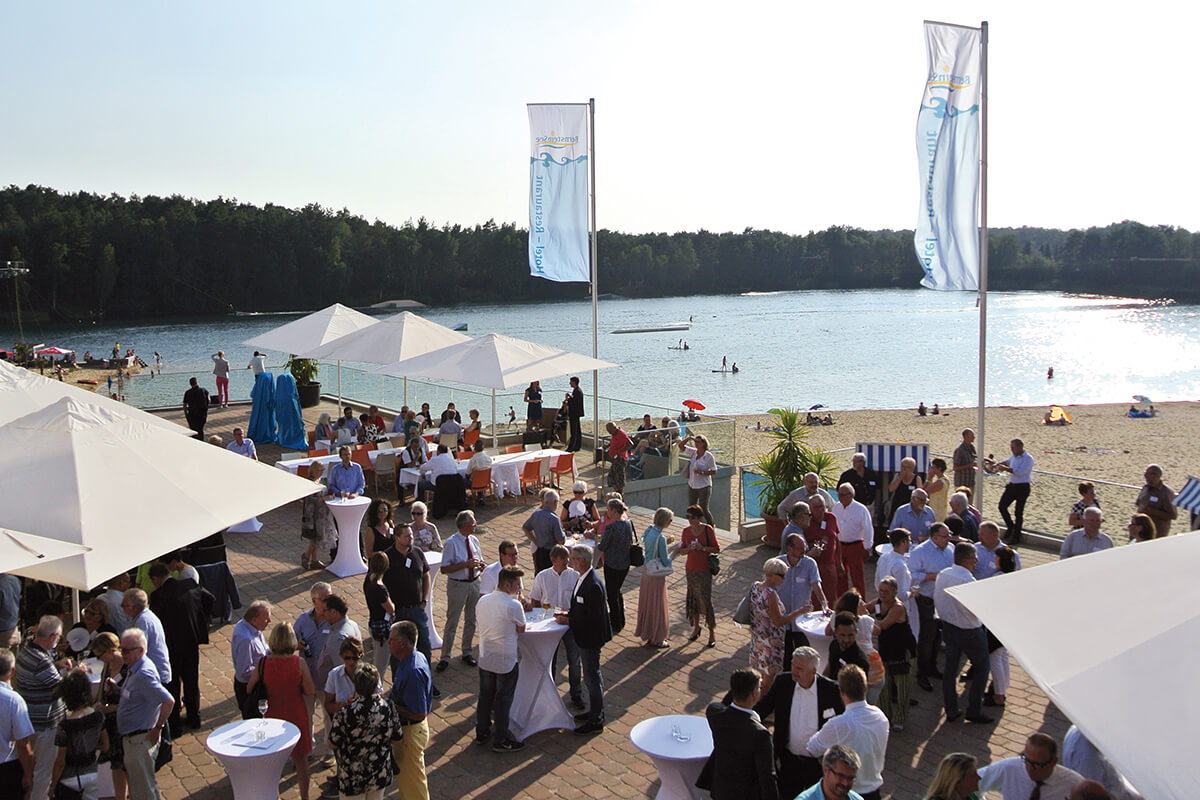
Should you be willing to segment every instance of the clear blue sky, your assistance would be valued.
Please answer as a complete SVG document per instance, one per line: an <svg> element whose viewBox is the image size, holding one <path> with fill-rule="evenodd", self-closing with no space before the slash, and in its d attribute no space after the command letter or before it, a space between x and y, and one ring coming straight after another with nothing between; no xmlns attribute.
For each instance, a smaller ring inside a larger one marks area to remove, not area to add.
<svg viewBox="0 0 1200 800"><path fill-rule="evenodd" d="M912 228L919 203L914 131L925 71L922 18L991 26L990 220L993 226L1087 227L1128 219L1200 229L1200 162L1195 139L1195 4L1111 7L1039 2L682 3L374 2L5 3L0 13L5 42L0 51L0 183L108 193L224 197L296 207L312 202L396 224L424 216L434 223L527 222L528 130L525 103L596 100L599 225L628 232L770 228L798 234L839 224L870 228Z"/></svg>

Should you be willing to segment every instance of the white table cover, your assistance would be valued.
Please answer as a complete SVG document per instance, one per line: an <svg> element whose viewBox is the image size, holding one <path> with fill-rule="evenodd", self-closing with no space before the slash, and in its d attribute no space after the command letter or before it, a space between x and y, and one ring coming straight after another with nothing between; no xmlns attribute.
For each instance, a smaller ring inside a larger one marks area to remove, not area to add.
<svg viewBox="0 0 1200 800"><path fill-rule="evenodd" d="M825 628L832 617L826 616L819 611L814 611L799 617L796 621L797 626L808 638L810 646L817 650L820 657L818 671L823 671L828 661L829 644L833 637L826 635Z"/></svg>
<svg viewBox="0 0 1200 800"><path fill-rule="evenodd" d="M325 501L337 524L338 532L338 551L336 559L326 569L339 577L347 577L367 573L367 567L361 555L359 543L361 522L372 498L361 496L350 499L332 499Z"/></svg>
<svg viewBox="0 0 1200 800"><path fill-rule="evenodd" d="M702 792L694 786L704 764L713 751L711 731L705 717L682 715L667 715L642 721L632 728L630 738L635 747L649 755L659 772L660 788L656 796L658 800L701 800ZM671 734L675 727L687 741L681 741Z"/></svg>
<svg viewBox="0 0 1200 800"><path fill-rule="evenodd" d="M568 629L542 608L527 613L526 631L518 637L520 669L510 714L509 731L519 741L541 731L555 729L572 730L576 725L562 700L551 673L551 664L556 648Z"/></svg>
<svg viewBox="0 0 1200 800"><path fill-rule="evenodd" d="M235 800L274 800L278 798L281 772L300 736L300 730L291 723L283 720L268 718L244 720L224 725L216 729L207 737L206 748L220 759L227 771ZM262 731L266 737L260 742L255 741L255 731Z"/></svg>
<svg viewBox="0 0 1200 800"><path fill-rule="evenodd" d="M432 551L423 551L430 571L430 598L427 610L430 644L431 650L442 649L442 640L435 624L436 580L439 574L443 556L442 552Z"/></svg>

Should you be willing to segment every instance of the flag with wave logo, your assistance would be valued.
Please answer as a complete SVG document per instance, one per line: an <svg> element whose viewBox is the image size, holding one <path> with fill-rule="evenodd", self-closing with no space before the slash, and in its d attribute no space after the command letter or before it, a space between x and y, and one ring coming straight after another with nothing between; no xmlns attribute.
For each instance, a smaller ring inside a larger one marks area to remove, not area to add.
<svg viewBox="0 0 1200 800"><path fill-rule="evenodd" d="M918 119L916 138L921 188L921 211L914 235L915 252L925 271L920 285L930 289L975 291L979 289L979 240L980 113L981 29L926 21L924 26L928 61L928 75Z"/></svg>
<svg viewBox="0 0 1200 800"><path fill-rule="evenodd" d="M528 104L531 138L528 251L531 275L559 282L590 282L588 235L588 178L589 174L587 128L588 105L584 104Z"/></svg>

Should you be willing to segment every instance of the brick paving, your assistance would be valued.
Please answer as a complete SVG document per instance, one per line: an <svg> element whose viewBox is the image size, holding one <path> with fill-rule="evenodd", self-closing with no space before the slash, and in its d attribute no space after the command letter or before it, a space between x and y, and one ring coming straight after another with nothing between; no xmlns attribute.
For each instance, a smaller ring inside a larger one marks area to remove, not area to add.
<svg viewBox="0 0 1200 800"><path fill-rule="evenodd" d="M718 613L718 644L713 650L685 640L689 628L683 616L684 579L680 568L669 581L672 622L671 648L662 651L643 648L633 634L637 610L638 569L626 582L627 628L603 649L607 725L603 735L585 739L566 732L544 732L531 736L524 751L501 755L472 745L477 678L476 671L455 658L449 670L435 677L442 693L431 716L431 741L426 753L431 798L613 798L652 797L658 792L657 773L649 758L630 744L629 733L635 724L652 716L678 713L702 715L706 705L726 692L730 671L748 663L748 633L729 619L750 581L760 578L761 563L773 553L723 534L723 571L714 581L714 600ZM987 710L999 717L995 724L944 724L939 694L913 690L921 705L912 709L905 731L891 733L885 770L884 796L920 799L942 756L953 751L971 752L983 763L1019 753L1027 734L1040 729L1061 740L1069 723L1014 661L1007 708ZM316 580L327 580L350 601L351 616L365 627L366 611L359 578L337 579L329 573L300 569L299 505L293 504L258 516L265 526L257 535L226 534L228 557L244 603L263 597L273 603L275 620L290 620L309 607L308 588ZM212 643L201 651L203 730L184 733L176 743L174 761L158 775L165 798L223 799L233 796L223 767L204 747L204 738L217 726L238 719L232 696L230 638L234 625L226 624L212 631ZM530 570L533 558L519 527L533 507L527 498L505 499L499 506L491 504L478 513L485 553L493 553L503 537L521 542L521 565ZM206 433L218 433L228 442L235 424L246 425L248 406L213 412ZM282 798L299 798L295 777L289 761L280 788ZM328 765L313 764L313 799L320 797L320 784L333 773ZM1026 569L1054 559L1053 554L1030 549L1023 552ZM441 630L445 601L444 578L437 583L437 628ZM280 448L266 445L258 449L263 462L274 463ZM647 509L632 509L638 531L650 522ZM452 518L436 521L444 537L454 531ZM594 487L600 472L588 465L583 474ZM555 676L565 697L565 669ZM408 519L406 507L397 516Z"/></svg>

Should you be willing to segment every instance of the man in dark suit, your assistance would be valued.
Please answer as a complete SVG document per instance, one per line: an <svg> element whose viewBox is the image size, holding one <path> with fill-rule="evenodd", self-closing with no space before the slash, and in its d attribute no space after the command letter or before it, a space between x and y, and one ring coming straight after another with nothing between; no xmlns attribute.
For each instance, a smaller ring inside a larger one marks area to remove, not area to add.
<svg viewBox="0 0 1200 800"><path fill-rule="evenodd" d="M199 386L197 378L193 377L189 379L190 388L184 392L183 407L188 426L195 432L194 439L204 440L204 428L206 424L210 403L209 394L206 389Z"/></svg>
<svg viewBox="0 0 1200 800"><path fill-rule="evenodd" d="M807 748L808 739L828 721L845 710L837 682L817 674L820 658L818 653L813 647L803 646L793 651L790 672L777 675L768 692L763 695L753 709L765 718L774 714L774 745L780 797L793 798L823 778L820 760L809 756ZM793 706L800 703L801 729L792 729Z"/></svg>
<svg viewBox="0 0 1200 800"><path fill-rule="evenodd" d="M575 452L581 449L581 420L585 413L584 404L584 394L580 386L580 381L578 377L571 377L570 382L572 389L568 405L568 416L570 432L567 448L567 452Z"/></svg>
<svg viewBox="0 0 1200 800"><path fill-rule="evenodd" d="M777 800L780 796L777 784L770 732L764 727L753 708L761 696L761 675L755 668L740 668L730 677L732 703L711 703L705 712L713 737L713 750L696 785L709 789L713 800Z"/></svg>
<svg viewBox="0 0 1200 800"><path fill-rule="evenodd" d="M149 568L149 577L156 587L149 597L149 607L162 622L171 666L172 679L166 687L176 701L169 720L172 738L181 734L179 698L181 694L186 707L188 728L196 729L200 728L199 645L209 643L208 621L213 605L213 597L190 578L181 580L172 577L166 563L156 562Z"/></svg>
<svg viewBox="0 0 1200 800"><path fill-rule="evenodd" d="M592 567L592 549L585 544L571 547L569 561L571 568L581 575L574 590L569 610L555 616L559 623L569 625L570 631L580 652L583 678L589 697L588 711L575 715L575 719L582 723L573 731L578 735L594 735L603 731L605 719L603 704L603 680L600 670L601 647L613 637L608 610L605 588Z"/></svg>

